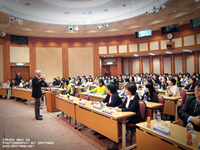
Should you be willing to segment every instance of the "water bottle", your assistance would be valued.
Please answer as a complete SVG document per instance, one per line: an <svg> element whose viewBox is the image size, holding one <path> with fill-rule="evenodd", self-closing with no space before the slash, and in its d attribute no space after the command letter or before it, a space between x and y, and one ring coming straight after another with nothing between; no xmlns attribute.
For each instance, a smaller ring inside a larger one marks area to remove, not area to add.
<svg viewBox="0 0 200 150"><path fill-rule="evenodd" d="M147 102L147 95L145 93L144 97L144 101Z"/></svg>
<svg viewBox="0 0 200 150"><path fill-rule="evenodd" d="M190 130L193 135L193 126L191 120L188 120L188 123L186 127L186 132L188 133Z"/></svg>
<svg viewBox="0 0 200 150"><path fill-rule="evenodd" d="M161 122L161 115L160 110L157 110L156 120L159 122Z"/></svg>

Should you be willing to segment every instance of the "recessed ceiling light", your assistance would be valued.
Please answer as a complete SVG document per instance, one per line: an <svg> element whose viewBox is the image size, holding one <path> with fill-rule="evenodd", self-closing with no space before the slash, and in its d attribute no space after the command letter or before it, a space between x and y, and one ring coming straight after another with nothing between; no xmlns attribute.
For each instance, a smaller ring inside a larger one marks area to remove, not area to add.
<svg viewBox="0 0 200 150"><path fill-rule="evenodd" d="M195 0L195 2L199 2L200 0Z"/></svg>
<svg viewBox="0 0 200 150"><path fill-rule="evenodd" d="M133 2L133 0L130 1Z"/></svg>
<svg viewBox="0 0 200 150"><path fill-rule="evenodd" d="M183 49L184 52L193 52L191 50Z"/></svg>
<svg viewBox="0 0 200 150"><path fill-rule="evenodd" d="M176 10L173 11L176 12Z"/></svg>
<svg viewBox="0 0 200 150"><path fill-rule="evenodd" d="M121 5L124 7L126 7L126 4Z"/></svg>
<svg viewBox="0 0 200 150"><path fill-rule="evenodd" d="M171 54L172 54L172 52L167 51L164 53Z"/></svg>
<svg viewBox="0 0 200 150"><path fill-rule="evenodd" d="M179 23L182 24L182 22Z"/></svg>
<svg viewBox="0 0 200 150"><path fill-rule="evenodd" d="M149 55L156 55L153 53L149 53Z"/></svg>
<svg viewBox="0 0 200 150"><path fill-rule="evenodd" d="M136 57L138 57L138 55L136 54L133 55Z"/></svg>

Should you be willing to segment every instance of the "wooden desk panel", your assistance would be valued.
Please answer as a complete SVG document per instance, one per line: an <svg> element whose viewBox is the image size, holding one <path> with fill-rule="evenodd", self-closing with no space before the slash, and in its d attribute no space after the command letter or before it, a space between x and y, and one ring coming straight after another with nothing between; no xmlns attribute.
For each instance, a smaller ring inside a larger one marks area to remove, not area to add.
<svg viewBox="0 0 200 150"><path fill-rule="evenodd" d="M12 96L13 96L17 98L26 99L31 101L35 101L35 100L32 96L32 91L28 91L24 89L12 89ZM42 98L40 98L40 102L42 102Z"/></svg>
<svg viewBox="0 0 200 150"><path fill-rule="evenodd" d="M78 107L76 107L76 120L92 129L107 137L112 140L118 143L119 142L118 135L118 121L114 120L111 119L103 116L99 114L97 114L88 110Z"/></svg>
<svg viewBox="0 0 200 150"><path fill-rule="evenodd" d="M168 143L163 141L158 138L154 137L151 135L149 135L149 134L139 130L140 129L136 129L136 138L137 150L143 150L147 149L152 150L150 149L155 150L181 150L176 147Z"/></svg>
<svg viewBox="0 0 200 150"><path fill-rule="evenodd" d="M74 103L70 103L70 102L63 99L57 96L56 97L56 108L61 111L67 114L73 118L76 119L75 110L75 104Z"/></svg>
<svg viewBox="0 0 200 150"><path fill-rule="evenodd" d="M191 150L194 149L198 149L198 143L200 139L200 132L194 131L193 132L196 136L196 142L191 145L192 146L187 145L186 136L186 128L172 123L170 125L171 135L166 136L166 135L160 133L153 130L153 127L156 122L157 124L157 121L156 120L152 120L151 123L151 128L147 128L147 123L145 122L136 124L139 128L145 132L149 133L153 135L152 137L155 136L158 138L160 138L167 141L168 142L172 143L174 146L178 146L177 145L185 149ZM161 121L161 125L165 126L165 121ZM156 148L158 144L159 146L159 142L161 141L158 141L155 146ZM147 141L145 142L150 141L149 137L148 140L144 140ZM137 137L137 132L136 135L136 139L138 140ZM161 149L162 149L165 147L163 146ZM136 141L138 142L140 141ZM144 142L143 143L144 145Z"/></svg>
<svg viewBox="0 0 200 150"><path fill-rule="evenodd" d="M58 93L46 92L46 99L47 111L50 112L57 112L58 110L56 107L56 102L55 98L57 94Z"/></svg>
<svg viewBox="0 0 200 150"><path fill-rule="evenodd" d="M5 88L0 88L0 95L7 95L7 89Z"/></svg>

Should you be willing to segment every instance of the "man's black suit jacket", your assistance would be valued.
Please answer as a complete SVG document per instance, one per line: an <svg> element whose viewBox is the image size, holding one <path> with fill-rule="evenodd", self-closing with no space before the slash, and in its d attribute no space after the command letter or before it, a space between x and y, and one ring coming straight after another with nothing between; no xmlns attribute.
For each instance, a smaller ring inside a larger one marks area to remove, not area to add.
<svg viewBox="0 0 200 150"><path fill-rule="evenodd" d="M40 82L39 79L35 76L32 80L32 97L36 98L40 98L42 95L41 86L44 81L42 78Z"/></svg>
<svg viewBox="0 0 200 150"><path fill-rule="evenodd" d="M194 108L197 101L195 96L190 96L186 101L184 105L180 111L179 112L179 118L184 122L184 126L188 125L187 124L187 121L188 117L193 116L193 117L200 116L200 105L196 110L194 114L193 115ZM195 130L200 132L200 126L198 126L194 124L193 123L194 129Z"/></svg>

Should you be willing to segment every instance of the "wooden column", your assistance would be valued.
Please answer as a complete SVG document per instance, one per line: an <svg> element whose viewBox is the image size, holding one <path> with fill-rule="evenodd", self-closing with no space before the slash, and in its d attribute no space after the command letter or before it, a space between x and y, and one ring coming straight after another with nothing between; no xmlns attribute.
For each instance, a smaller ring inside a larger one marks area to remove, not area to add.
<svg viewBox="0 0 200 150"><path fill-rule="evenodd" d="M122 74L122 62L121 57L117 57L117 74Z"/></svg>
<svg viewBox="0 0 200 150"><path fill-rule="evenodd" d="M142 57L139 57L139 72L140 74L143 73L143 61Z"/></svg>

